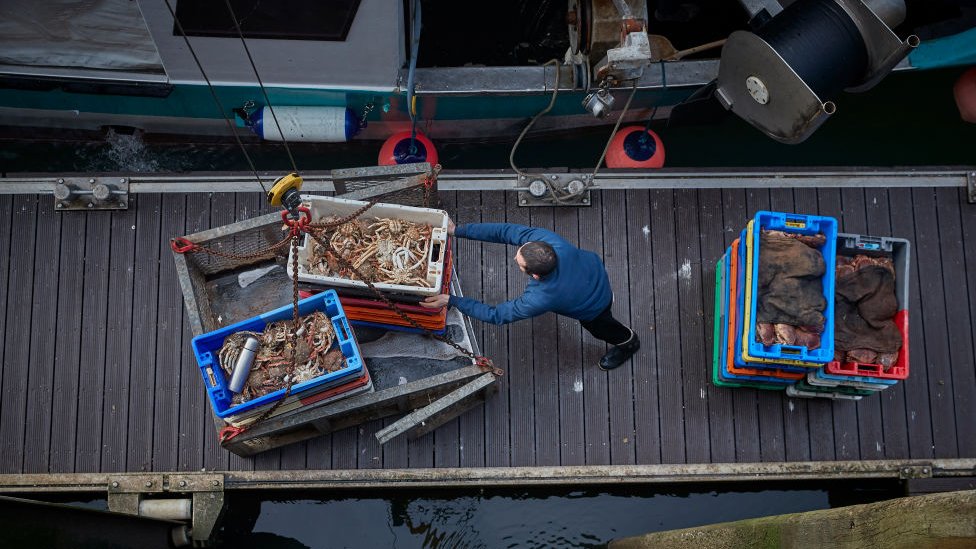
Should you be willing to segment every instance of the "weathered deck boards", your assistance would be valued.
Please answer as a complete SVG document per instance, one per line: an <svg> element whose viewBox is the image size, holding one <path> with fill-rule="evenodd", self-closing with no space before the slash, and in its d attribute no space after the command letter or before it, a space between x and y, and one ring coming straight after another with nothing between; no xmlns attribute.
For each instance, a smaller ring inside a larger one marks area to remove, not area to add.
<svg viewBox="0 0 976 549"><path fill-rule="evenodd" d="M591 208L517 208L512 195L499 192L445 192L444 205L458 222L513 222L554 229L571 241L603 255L615 294L615 315L636 329L643 345L632 363L612 373L601 372L595 364L606 348L573 322L550 315L505 327L474 323L482 350L506 370L497 394L481 407L416 440L377 445L372 434L393 420L380 420L250 458L231 455L217 445L207 401L189 344L190 335L168 245L168 238L252 217L266 211L258 194L138 195L126 212L54 212L50 196L0 196L0 392L1 472L59 472L447 467L976 457L976 372L973 341L976 336L976 210L958 189L774 189L633 190L594 192ZM834 215L845 232L907 237L913 244L910 293L912 377L894 388L856 403L789 399L778 392L718 389L709 382L715 262L757 209L770 209ZM496 303L519 294L527 281L505 246L460 240L455 247L457 272L466 294Z"/></svg>

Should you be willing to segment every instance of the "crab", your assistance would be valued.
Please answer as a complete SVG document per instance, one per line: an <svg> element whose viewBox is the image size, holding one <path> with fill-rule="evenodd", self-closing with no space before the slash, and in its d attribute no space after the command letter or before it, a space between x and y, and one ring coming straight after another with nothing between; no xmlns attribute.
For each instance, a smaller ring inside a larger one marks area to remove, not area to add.
<svg viewBox="0 0 976 549"><path fill-rule="evenodd" d="M390 269L381 267L380 272L388 278L382 282L387 283L401 285L409 285L425 287L431 287L425 279L421 278L408 269L394 267Z"/></svg>
<svg viewBox="0 0 976 549"><path fill-rule="evenodd" d="M398 219L388 218L390 219L378 219L375 223L371 224L368 228L373 234L380 235L385 232L390 238L397 239L408 229L407 223Z"/></svg>
<svg viewBox="0 0 976 549"><path fill-rule="evenodd" d="M233 368L247 337L256 337L261 343L242 392L234 396L232 402L236 405L294 384L314 378L327 371L331 364L328 353L334 342L335 335L331 322L324 313L317 311L300 319L301 326L293 334L291 321L279 321L268 324L262 333L244 331L229 335L218 354L223 369L228 378L232 375ZM291 338L297 336L293 347Z"/></svg>
<svg viewBox="0 0 976 549"><path fill-rule="evenodd" d="M307 269L311 273L355 280L364 279L371 282L401 284L430 287L423 277L429 249L432 230L431 226L390 218L378 218L368 224L356 219L338 226L328 239L331 250L318 246L312 246ZM326 222L339 221L337 217L332 216L319 219Z"/></svg>

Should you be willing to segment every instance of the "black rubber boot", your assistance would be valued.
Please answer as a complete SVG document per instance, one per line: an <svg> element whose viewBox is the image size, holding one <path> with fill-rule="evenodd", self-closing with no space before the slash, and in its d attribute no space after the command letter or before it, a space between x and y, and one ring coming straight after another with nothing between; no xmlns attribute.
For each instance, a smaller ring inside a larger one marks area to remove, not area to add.
<svg viewBox="0 0 976 549"><path fill-rule="evenodd" d="M599 367L603 370L612 370L626 363L640 348L640 341L632 330L632 335L630 339L624 343L612 347L600 360Z"/></svg>

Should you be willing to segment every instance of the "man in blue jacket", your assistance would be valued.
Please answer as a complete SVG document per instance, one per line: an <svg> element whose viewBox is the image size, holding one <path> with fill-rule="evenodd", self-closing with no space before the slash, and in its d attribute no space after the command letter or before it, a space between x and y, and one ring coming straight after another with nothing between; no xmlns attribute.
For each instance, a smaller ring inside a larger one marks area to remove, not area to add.
<svg viewBox="0 0 976 549"><path fill-rule="evenodd" d="M517 298L492 307L473 299L451 295L430 296L421 303L426 307L439 308L448 305L454 306L467 315L492 324L504 324L537 316L550 311L579 320L582 326L595 337L613 345L600 361L600 368L608 371L626 363L639 348L639 340L635 332L614 319L611 312L613 298L607 272L600 258L595 253L579 249L551 231L514 224L496 223L471 224L456 226L450 221L447 232L457 237L519 246L514 258L520 269L531 277L523 294Z"/></svg>

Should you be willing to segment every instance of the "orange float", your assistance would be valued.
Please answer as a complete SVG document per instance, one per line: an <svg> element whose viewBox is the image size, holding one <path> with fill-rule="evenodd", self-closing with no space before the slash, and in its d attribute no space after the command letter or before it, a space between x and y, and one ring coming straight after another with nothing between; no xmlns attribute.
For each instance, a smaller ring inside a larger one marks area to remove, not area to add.
<svg viewBox="0 0 976 549"><path fill-rule="evenodd" d="M606 164L608 168L660 168L664 165L665 157L665 151L663 143L659 136L654 132L641 126L629 126L620 130L614 137L609 146L606 157Z"/></svg>
<svg viewBox="0 0 976 549"><path fill-rule="evenodd" d="M432 165L438 164L438 154L432 141L419 131L416 133L415 140L411 139L412 131L403 131L390 136L384 143L379 154L378 165L392 165L428 162Z"/></svg>

